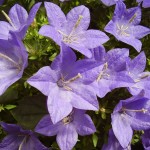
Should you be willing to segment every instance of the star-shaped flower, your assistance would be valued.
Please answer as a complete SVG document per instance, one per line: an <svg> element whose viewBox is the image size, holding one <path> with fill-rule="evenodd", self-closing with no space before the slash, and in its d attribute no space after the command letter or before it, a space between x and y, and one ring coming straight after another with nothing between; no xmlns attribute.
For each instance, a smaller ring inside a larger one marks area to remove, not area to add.
<svg viewBox="0 0 150 150"><path fill-rule="evenodd" d="M133 133L133 130L145 130L150 128L150 121L149 123L150 117L150 100L141 96L142 95L138 95L125 100L121 100L117 105L114 110L112 116L111 114L112 122L112 128L115 135L120 144L123 148L127 148L131 141Z"/></svg>
<svg viewBox="0 0 150 150"><path fill-rule="evenodd" d="M60 46L62 41L63 42L70 47L78 51L88 57L92 57L91 51L88 49L94 48L108 41L108 37L105 33L98 30L91 30L93 29L87 30L87 29L90 23L90 13L88 8L82 5L74 8L65 16L65 15L60 8L60 7L54 4L49 2L44 2L49 22L50 25L45 25L40 29L39 33L44 36L50 37L51 38Z"/></svg>
<svg viewBox="0 0 150 150"><path fill-rule="evenodd" d="M107 32L114 35L117 39L118 40L128 44L132 46L139 52L140 52L142 45L141 41L139 40L148 34L150 34L150 29L146 27L139 25L139 24L141 20L141 11L140 7L136 7L128 9L126 9L126 7L124 3L120 1L119 0L116 4L116 6L115 10L114 15L111 21L106 25L105 30Z"/></svg>
<svg viewBox="0 0 150 150"><path fill-rule="evenodd" d="M51 67L47 66L42 68L35 74L30 78L29 78L27 82L31 85L40 90L44 95L48 96L47 104L50 115L53 123L55 123L59 121L65 117L72 111L73 107L80 109L91 110L98 110L99 105L95 94L93 91L92 87L87 85L82 82L82 76L79 71L77 74L75 68L74 70L74 66L76 63L76 57L74 52L68 47L67 47L62 43L61 51L60 53L53 62L52 61Z"/></svg>
<svg viewBox="0 0 150 150"><path fill-rule="evenodd" d="M19 37L22 39L23 39L25 35L28 28L33 21L36 14L41 4L42 3L38 3L34 5L31 10L29 14L29 16L26 10L21 6L19 4L15 4L10 10L8 15L3 11L2 11L6 18L9 22L9 23L4 21L0 21L0 39L5 39L7 40L9 36L9 32L12 31L10 32L15 32L18 36Z"/></svg>
<svg viewBox="0 0 150 150"><path fill-rule="evenodd" d="M2 127L8 134L2 141L0 144L0 150L47 150L49 149L45 147L38 139L34 133L30 130L26 130L22 129L19 125L13 124L7 124L3 122L0 123L0 124Z"/></svg>
<svg viewBox="0 0 150 150"><path fill-rule="evenodd" d="M61 150L72 150L72 149L75 145L78 139L78 134L82 136L89 135L95 132L96 130L91 118L90 117L89 115L85 114L85 111L76 109L73 109L73 110L68 116L64 118L59 122L55 124L53 124L51 120L49 115L47 115L41 119L41 120L38 124L35 129L36 132L47 136L52 136L57 135L56 139L59 146Z"/></svg>
<svg viewBox="0 0 150 150"><path fill-rule="evenodd" d="M14 34L10 34L12 35L12 40L0 40L0 95L1 95L5 92L8 87L21 78L24 70L27 65L27 61L28 55L24 46L22 42L19 40L17 38Z"/></svg>

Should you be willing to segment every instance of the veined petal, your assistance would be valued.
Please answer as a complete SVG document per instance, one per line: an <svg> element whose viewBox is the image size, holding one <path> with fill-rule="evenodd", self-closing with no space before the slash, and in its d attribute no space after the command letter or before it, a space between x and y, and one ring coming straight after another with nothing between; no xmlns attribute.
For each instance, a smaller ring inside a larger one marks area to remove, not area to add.
<svg viewBox="0 0 150 150"><path fill-rule="evenodd" d="M28 17L28 13L27 12L23 7L18 4L16 4L10 9L9 14L9 16L14 26L15 26L16 30L20 28L22 25L26 23Z"/></svg>
<svg viewBox="0 0 150 150"><path fill-rule="evenodd" d="M13 28L9 23L8 23L4 21L0 21L0 39L3 39L8 40L9 31L14 29Z"/></svg>
<svg viewBox="0 0 150 150"><path fill-rule="evenodd" d="M123 148L129 147L128 146L131 141L133 133L132 128L131 128L129 123L128 120L126 120L125 116L123 114L115 113L111 115L112 121L112 127L114 134L119 142Z"/></svg>
<svg viewBox="0 0 150 150"><path fill-rule="evenodd" d="M20 137L16 135L9 135L5 137L0 144L0 150L5 150L3 149L8 150L14 150L18 149L20 144L22 141L24 137L25 136Z"/></svg>
<svg viewBox="0 0 150 150"><path fill-rule="evenodd" d="M82 42L80 43L74 43L76 44L72 43L74 44L69 44L70 47L78 51L87 57L90 58L92 57L92 55L91 51L87 48L86 47Z"/></svg>
<svg viewBox="0 0 150 150"><path fill-rule="evenodd" d="M28 83L39 90L45 95L48 96L50 91L50 89L52 89L56 87L57 85L57 83L56 83L58 80L60 76L59 71L58 73L54 71L48 66L41 68L38 72L27 80Z"/></svg>
<svg viewBox="0 0 150 150"><path fill-rule="evenodd" d="M54 28L58 29L63 26L63 25L66 21L66 19L65 15L59 6L57 6L57 5L50 2L44 2L44 3L46 10L48 18L48 20L51 26L56 27Z"/></svg>
<svg viewBox="0 0 150 150"><path fill-rule="evenodd" d="M146 57L144 52L142 52L132 60L128 62L127 63L127 69L129 73L130 71L129 75L132 74L136 76L137 78L137 75L143 72L146 66Z"/></svg>
<svg viewBox="0 0 150 150"><path fill-rule="evenodd" d="M73 124L69 123L71 124L64 125L62 129L61 129L57 135L57 138L56 139L59 146L61 150L72 150L72 149L75 145L77 141L78 137L78 135L75 128Z"/></svg>
<svg viewBox="0 0 150 150"><path fill-rule="evenodd" d="M146 8L150 7L150 1L148 0L144 0L143 3L142 7L143 6L145 8Z"/></svg>
<svg viewBox="0 0 150 150"><path fill-rule="evenodd" d="M132 46L139 52L141 51L142 44L141 41L132 37L131 38L127 37L120 37L119 40L123 42Z"/></svg>
<svg viewBox="0 0 150 150"><path fill-rule="evenodd" d="M140 39L149 34L150 34L150 28L145 27L140 25L135 25L137 26L132 27L132 30L131 28L133 36L138 39Z"/></svg>
<svg viewBox="0 0 150 150"><path fill-rule="evenodd" d="M52 89L51 90L49 93L48 99L47 101L47 105L49 113L50 113L51 119L53 123L57 123L58 122L64 118L69 115L69 114L72 110L73 108L70 102L74 97L71 93L70 91L65 91L62 89L58 89L60 88L56 87Z"/></svg>
<svg viewBox="0 0 150 150"><path fill-rule="evenodd" d="M44 36L48 37L52 39L59 45L61 45L61 39L60 35L56 30L55 28L50 26L51 25L45 25L41 27L39 31L39 35L40 34Z"/></svg>
<svg viewBox="0 0 150 150"><path fill-rule="evenodd" d="M65 77L65 80L70 73L71 72L73 72L72 67L73 67L75 63L77 58L76 57L75 52L74 54L73 50L63 43L61 43L61 48L60 53L54 60L51 65L51 68L56 71L57 70L61 70L62 75Z"/></svg>
<svg viewBox="0 0 150 150"><path fill-rule="evenodd" d="M42 3L40 2L39 2L35 4L30 11L28 17L27 21L27 25L30 25L33 21L37 12L39 9Z"/></svg>
<svg viewBox="0 0 150 150"><path fill-rule="evenodd" d="M47 115L43 117L39 122L35 128L35 132L39 133L43 135L49 136L53 136L57 134L61 126L61 124L59 123L53 124L50 118L50 115Z"/></svg>
<svg viewBox="0 0 150 150"><path fill-rule="evenodd" d="M84 113L80 110L76 111L74 118L74 122L73 123L75 126L78 134L83 136L85 135L89 135L97 131L96 130L96 129L90 116L86 114L82 114Z"/></svg>
<svg viewBox="0 0 150 150"><path fill-rule="evenodd" d="M95 48L103 44L109 40L109 38L105 33L98 30L87 30L84 34L80 36L79 34L79 37L81 37L81 41L83 45L84 44L86 48L90 49ZM84 40L82 40L83 37Z"/></svg>

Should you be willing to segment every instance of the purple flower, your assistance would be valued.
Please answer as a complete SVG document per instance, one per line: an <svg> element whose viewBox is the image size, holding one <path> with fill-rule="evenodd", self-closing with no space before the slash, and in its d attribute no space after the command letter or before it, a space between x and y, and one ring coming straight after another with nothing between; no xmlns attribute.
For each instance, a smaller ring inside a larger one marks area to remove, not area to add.
<svg viewBox="0 0 150 150"><path fill-rule="evenodd" d="M133 81L126 72L126 59L128 59L129 55L129 50L124 48L122 49L115 49L111 50L106 53L104 48L100 47L93 50L93 58L88 61L90 61L97 62L95 63L101 62L101 64L96 66L93 65L93 67L82 74L84 80L86 84L89 80L94 83L89 84L93 87L95 93L100 97L103 97L109 92L116 88L123 87L127 87L133 85L134 82ZM81 60L80 64L84 67L84 66L88 66L86 64L88 60L87 60L88 59L84 60Z"/></svg>
<svg viewBox="0 0 150 150"><path fill-rule="evenodd" d="M0 123L2 127L9 135L8 135L4 138L0 144L0 150L19 150L17 149L22 150L47 150L49 149L45 147L38 139L34 133L30 130L26 130L22 129L19 125L13 124L7 124L3 122Z"/></svg>
<svg viewBox="0 0 150 150"><path fill-rule="evenodd" d="M143 72L146 66L146 57L144 52L141 52L139 55L132 60L130 59L128 59L126 63L127 63L127 71L129 76L134 80L134 84L128 88L130 93L133 95L138 95L143 89L144 93L144 97L146 97L150 98L150 72Z"/></svg>
<svg viewBox="0 0 150 150"><path fill-rule="evenodd" d="M28 83L41 91L44 95L48 96L47 106L53 123L55 123L61 120L68 115L72 111L73 107L80 109L91 110L98 110L99 105L95 94L91 86L85 85L82 81L82 76L79 71L77 74L76 71L73 67L76 63L76 57L73 51L68 47L67 47L63 44L61 48L61 50L60 55L56 57L56 59L52 62L51 67L47 66L42 68L34 75L27 81ZM74 70L75 71L75 75L71 75L69 74L74 74Z"/></svg>
<svg viewBox="0 0 150 150"><path fill-rule="evenodd" d="M126 7L124 3L120 1L119 0L116 4L116 6L113 18L110 22L106 25L105 30L107 32L114 35L118 40L128 44L132 46L139 52L140 52L142 45L141 41L138 39L140 39L148 34L150 34L150 29L146 27L137 24L139 24L141 20L141 11L140 7L136 7L128 9L126 9Z"/></svg>
<svg viewBox="0 0 150 150"><path fill-rule="evenodd" d="M103 4L107 6L111 6L115 4L116 4L117 1L120 1L118 0L101 0ZM125 0L120 0L122 1L123 1Z"/></svg>
<svg viewBox="0 0 150 150"><path fill-rule="evenodd" d="M125 149L122 147L121 146L114 134L111 128L109 131L108 143L103 145L102 150L131 150L131 146L130 145L126 148Z"/></svg>
<svg viewBox="0 0 150 150"><path fill-rule="evenodd" d="M138 3L143 2L142 5L142 7L146 8L150 7L150 0L137 0Z"/></svg>
<svg viewBox="0 0 150 150"><path fill-rule="evenodd" d="M73 109L73 110L68 116L64 118L59 122L55 124L53 124L51 120L49 115L47 115L44 117L42 119L38 124L35 129L36 132L47 136L52 136L57 135L56 139L59 146L61 150L72 150L72 149L75 145L78 139L78 134L82 136L88 135L94 133L96 130L91 118L90 117L89 115L85 114L85 111L81 110Z"/></svg>
<svg viewBox="0 0 150 150"><path fill-rule="evenodd" d="M29 16L26 10L21 6L19 4L15 4L10 10L8 15L3 11L2 11L6 18L9 22L9 23L4 21L0 21L0 39L5 39L7 40L9 36L9 31L14 32L22 39L23 39L25 35L28 28L33 21L34 18L41 4L42 3L38 3L34 5L29 14Z"/></svg>
<svg viewBox="0 0 150 150"><path fill-rule="evenodd" d="M150 128L150 121L149 123L150 117L150 100L140 96L142 95L137 95L139 96L132 97L126 100L121 100L115 108L112 115L111 114L112 122L112 128L115 135L120 144L123 148L127 148L131 141L133 133L133 130L145 130Z"/></svg>
<svg viewBox="0 0 150 150"><path fill-rule="evenodd" d="M21 78L25 67L27 66L27 58L28 56L25 48L23 44L20 40L18 40L16 36L12 34L12 37L13 41L11 40L0 40L0 95L1 95L5 92L8 87Z"/></svg>
<svg viewBox="0 0 150 150"><path fill-rule="evenodd" d="M40 34L51 38L60 46L62 41L67 45L72 48L78 51L88 57L92 57L91 51L88 49L94 48L108 41L108 36L104 33L98 30L87 30L88 27L90 23L90 13L88 8L82 5L74 8L65 16L61 9L56 5L52 3L48 2L44 2L48 18L50 25L45 25L41 28L39 32Z"/></svg>
<svg viewBox="0 0 150 150"><path fill-rule="evenodd" d="M144 135L142 137L142 141L144 148L144 150L149 150L150 148L150 130L146 130L145 132L144 130Z"/></svg>

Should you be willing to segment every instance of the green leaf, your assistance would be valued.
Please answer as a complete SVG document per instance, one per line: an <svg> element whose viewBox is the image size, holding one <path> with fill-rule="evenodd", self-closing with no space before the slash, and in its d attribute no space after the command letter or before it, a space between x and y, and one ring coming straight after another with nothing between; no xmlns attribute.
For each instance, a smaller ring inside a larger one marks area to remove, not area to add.
<svg viewBox="0 0 150 150"><path fill-rule="evenodd" d="M15 109L14 108L11 112L15 119L17 120L20 125L28 129L34 129L37 124L44 115L48 114L46 106L46 97L42 95L35 95L37 96L27 97L23 98L20 102L19 100L19 104Z"/></svg>
<svg viewBox="0 0 150 150"><path fill-rule="evenodd" d="M12 88L9 88L4 94L0 96L0 104L4 104L9 103L18 98L18 91Z"/></svg>
<svg viewBox="0 0 150 150"><path fill-rule="evenodd" d="M16 105L8 105L4 106L5 109L10 110L16 108Z"/></svg>
<svg viewBox="0 0 150 150"><path fill-rule="evenodd" d="M93 134L92 138L94 147L96 147L98 142L98 136L95 134Z"/></svg>

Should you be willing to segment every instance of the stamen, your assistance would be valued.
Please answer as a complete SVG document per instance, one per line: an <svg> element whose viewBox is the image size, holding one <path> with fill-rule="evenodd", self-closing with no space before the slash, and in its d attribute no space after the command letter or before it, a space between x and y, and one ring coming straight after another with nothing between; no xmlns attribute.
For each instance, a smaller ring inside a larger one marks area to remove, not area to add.
<svg viewBox="0 0 150 150"><path fill-rule="evenodd" d="M136 82L136 83L141 81L139 80L141 79L135 79L134 82Z"/></svg>
<svg viewBox="0 0 150 150"><path fill-rule="evenodd" d="M82 78L82 76L79 72L77 75L78 76L76 76L72 78L67 81L63 82L66 83L64 84L72 82L78 79L78 78Z"/></svg>
<svg viewBox="0 0 150 150"><path fill-rule="evenodd" d="M144 79L150 76L149 74L147 74L141 77L139 78Z"/></svg>
<svg viewBox="0 0 150 150"><path fill-rule="evenodd" d="M130 18L129 23L132 23L136 17L137 16L136 12L131 19Z"/></svg>
<svg viewBox="0 0 150 150"><path fill-rule="evenodd" d="M2 11L2 13L8 21L12 26L12 27L16 29L16 28L12 22L9 16L2 10L1 13Z"/></svg>
<svg viewBox="0 0 150 150"><path fill-rule="evenodd" d="M79 73L78 72L77 76L74 77L67 81L65 81L65 80L62 74L61 73L61 78L57 81L57 85L62 88L62 87L68 91L73 91L71 90L73 89L66 85L69 84L71 82L72 82L79 78L82 78L81 74Z"/></svg>
<svg viewBox="0 0 150 150"><path fill-rule="evenodd" d="M82 15L79 15L79 17L74 27L75 30L79 25L83 17Z"/></svg>
<svg viewBox="0 0 150 150"><path fill-rule="evenodd" d="M131 112L141 112L145 114L148 110L143 108L139 110L132 110L124 108L122 108L123 113L124 112L128 112L126 111Z"/></svg>
<svg viewBox="0 0 150 150"><path fill-rule="evenodd" d="M126 36L130 36L131 35L125 32L129 27L130 26L121 25L120 27L118 23L115 25L117 25L118 31L117 30L118 34Z"/></svg>
<svg viewBox="0 0 150 150"><path fill-rule="evenodd" d="M102 70L98 76L96 80L98 82L102 77L104 75L105 70L107 70L108 66L108 65L107 61L104 65ZM110 75L106 73L105 74L105 75L109 77Z"/></svg>

